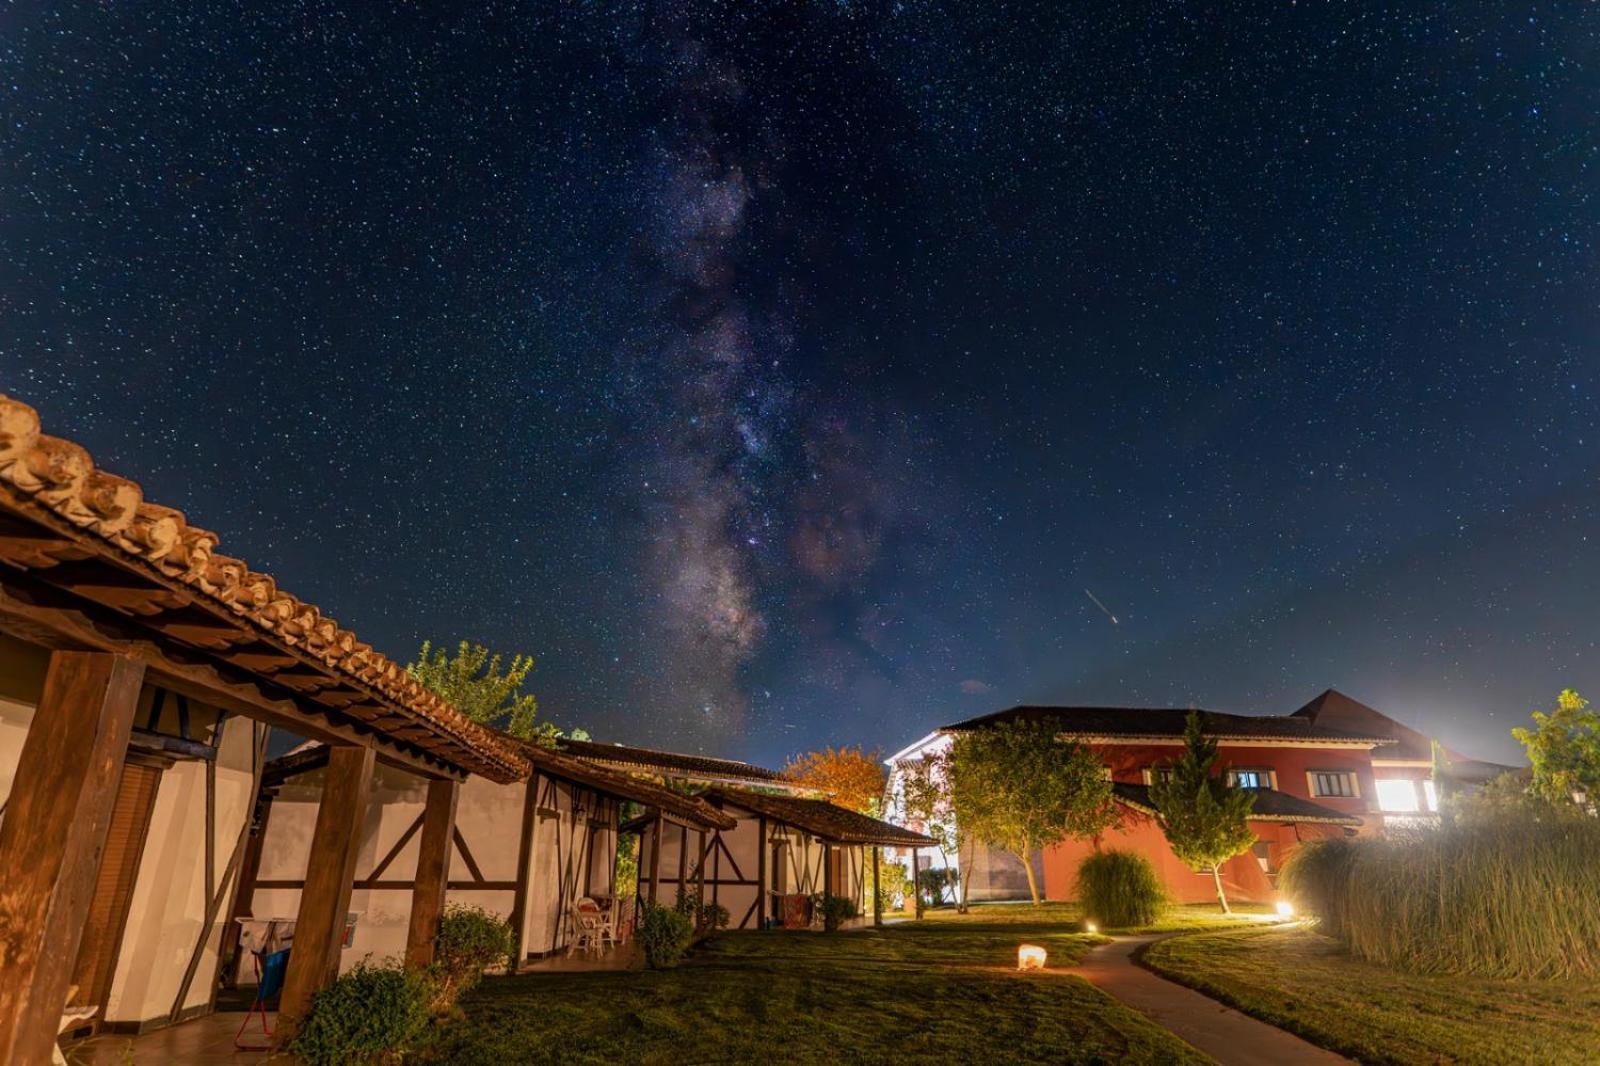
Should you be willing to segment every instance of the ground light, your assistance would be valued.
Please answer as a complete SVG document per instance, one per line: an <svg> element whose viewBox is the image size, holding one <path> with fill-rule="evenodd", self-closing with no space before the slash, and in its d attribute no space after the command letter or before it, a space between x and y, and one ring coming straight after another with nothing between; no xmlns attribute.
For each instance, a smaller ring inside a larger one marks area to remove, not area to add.
<svg viewBox="0 0 1600 1066"><path fill-rule="evenodd" d="M1047 955L1045 948L1037 945L1023 944L1018 947L1018 971L1041 970L1045 967Z"/></svg>
<svg viewBox="0 0 1600 1066"><path fill-rule="evenodd" d="M1280 899L1276 904L1276 911L1279 916L1285 918L1289 918L1294 916L1294 907L1291 901Z"/></svg>
<svg viewBox="0 0 1600 1066"><path fill-rule="evenodd" d="M1098 932L1098 925L1093 921L1086 921L1084 924L1085 931L1092 934Z"/></svg>

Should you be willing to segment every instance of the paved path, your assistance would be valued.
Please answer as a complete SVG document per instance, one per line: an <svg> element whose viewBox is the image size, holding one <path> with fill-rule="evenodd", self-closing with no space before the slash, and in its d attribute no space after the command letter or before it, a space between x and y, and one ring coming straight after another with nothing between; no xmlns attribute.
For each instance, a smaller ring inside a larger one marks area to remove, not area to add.
<svg viewBox="0 0 1600 1066"><path fill-rule="evenodd" d="M1316 1046L1288 1032L1255 1019L1191 989L1165 979L1137 965L1131 956L1142 947L1175 934L1120 937L1091 951L1074 972L1226 1066L1284 1066L1288 1064L1347 1064L1352 1061Z"/></svg>

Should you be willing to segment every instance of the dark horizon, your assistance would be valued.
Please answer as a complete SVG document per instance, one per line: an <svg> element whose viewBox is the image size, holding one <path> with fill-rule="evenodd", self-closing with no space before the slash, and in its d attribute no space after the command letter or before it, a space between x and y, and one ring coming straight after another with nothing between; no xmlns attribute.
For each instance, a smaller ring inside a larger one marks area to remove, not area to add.
<svg viewBox="0 0 1600 1066"><path fill-rule="evenodd" d="M1239 5L1219 14L1105 4L991 9L941 4L502 7L471 13L305 4L290 13L232 8L11 12L0 25L11 118L0 131L0 386L95 456L401 663L426 639L531 653L542 716L608 740L776 763L827 743L896 750L935 726L1018 703L1126 704L1287 715L1330 686L1481 759L1521 761L1509 731L1567 687L1600 694L1592 529L1600 528L1596 271L1600 10L1508 12Z"/></svg>

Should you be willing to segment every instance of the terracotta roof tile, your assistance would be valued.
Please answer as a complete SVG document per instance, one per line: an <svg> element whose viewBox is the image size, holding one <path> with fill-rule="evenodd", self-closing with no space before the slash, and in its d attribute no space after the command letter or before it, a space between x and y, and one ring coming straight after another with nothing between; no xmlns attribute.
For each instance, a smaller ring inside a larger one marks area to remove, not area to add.
<svg viewBox="0 0 1600 1066"><path fill-rule="evenodd" d="M1067 706L1019 706L942 727L939 732L965 732L1005 722L1043 722L1052 724L1062 732L1076 737L1118 739L1182 738L1189 709ZM1303 717L1246 715L1200 710L1206 734L1227 739L1390 745L1394 739L1381 735L1322 727Z"/></svg>
<svg viewBox="0 0 1600 1066"><path fill-rule="evenodd" d="M433 744L414 738L406 740L460 766L499 780L517 779L527 773L526 761L489 730L466 717L424 687L399 666L320 613L319 609L281 590L271 577L251 570L244 562L214 552L220 538L214 533L188 524L182 512L144 500L139 484L95 469L87 451L76 443L42 434L38 413L28 405L0 393L0 490L20 505L39 507L114 550L121 558L193 590L265 634L317 660L328 669L369 688L433 738Z"/></svg>
<svg viewBox="0 0 1600 1066"><path fill-rule="evenodd" d="M765 781L781 782L784 776L779 772L737 760L663 751L590 741L580 741L563 738L557 742L560 750L590 760L634 765L644 768Z"/></svg>
<svg viewBox="0 0 1600 1066"><path fill-rule="evenodd" d="M1270 789L1253 790L1255 801L1250 820L1285 822L1313 822L1332 823L1355 827L1364 823L1362 819L1290 794ZM1113 785L1114 794L1118 800L1145 813L1155 815L1156 809L1150 798L1147 786L1118 782Z"/></svg>
<svg viewBox="0 0 1600 1066"><path fill-rule="evenodd" d="M821 800L735 789L716 788L703 794L714 803L736 805L840 843L917 847L932 846L935 842L930 837Z"/></svg>

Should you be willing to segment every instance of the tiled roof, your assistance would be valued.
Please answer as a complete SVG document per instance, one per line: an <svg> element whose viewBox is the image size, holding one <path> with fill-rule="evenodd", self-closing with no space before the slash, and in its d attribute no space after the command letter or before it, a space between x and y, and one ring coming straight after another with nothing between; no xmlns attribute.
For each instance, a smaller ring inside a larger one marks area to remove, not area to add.
<svg viewBox="0 0 1600 1066"><path fill-rule="evenodd" d="M1363 824L1362 819L1277 790L1257 789L1252 791L1255 801L1250 818L1254 820L1281 822L1316 822L1340 824L1354 827ZM1112 786L1116 798L1125 804L1153 816L1157 812L1145 785L1117 782Z"/></svg>
<svg viewBox="0 0 1600 1066"><path fill-rule="evenodd" d="M661 810L696 827L711 829L732 829L737 822L700 797L684 795L665 787L564 755L550 748L501 734L507 744L517 749L537 771L599 792ZM293 777L320 768L327 763L328 746L320 742L309 742L267 762L262 777L263 787L276 787Z"/></svg>
<svg viewBox="0 0 1600 1066"><path fill-rule="evenodd" d="M199 611L216 636L208 651L229 645L226 627L218 631L216 615L245 625L244 638L291 652L286 660L297 666L277 676L258 666L259 674L383 736L427 752L453 765L503 782L525 776L527 763L491 731L468 719L409 675L401 666L362 642L312 605L282 590L270 576L251 570L245 562L217 553L218 535L188 524L182 512L146 501L138 483L95 468L87 451L76 443L42 434L36 410L0 393L0 504L89 545L161 586L174 609ZM43 547L30 562L44 571L61 562Z"/></svg>
<svg viewBox="0 0 1600 1066"><path fill-rule="evenodd" d="M621 772L614 771L564 752L534 743L512 740L533 766L538 770L617 797L634 801L647 807L656 808L698 827L730 830L737 823L700 796L689 796L664 786Z"/></svg>
<svg viewBox="0 0 1600 1066"><path fill-rule="evenodd" d="M743 790L718 788L703 794L714 803L735 805L800 828L819 836L839 843L917 847L930 846L936 843L930 837L821 800Z"/></svg>
<svg viewBox="0 0 1600 1066"><path fill-rule="evenodd" d="M1170 739L1183 737L1188 708L1152 708L1020 706L941 727L940 732L966 732L1006 722L1045 722L1065 734L1088 739ZM1394 739L1369 732L1358 732L1322 727L1305 718L1290 716L1253 716L1201 710L1202 722L1207 735L1226 739L1364 745L1392 745Z"/></svg>
<svg viewBox="0 0 1600 1066"><path fill-rule="evenodd" d="M1428 736L1381 712L1334 689L1328 689L1294 712L1294 717L1303 718L1319 726L1374 734L1391 738L1395 743L1374 754L1375 761L1432 762L1432 741ZM1502 774L1527 770L1518 767L1470 758L1446 747L1444 753L1452 775L1458 780L1469 783L1484 783Z"/></svg>
<svg viewBox="0 0 1600 1066"><path fill-rule="evenodd" d="M561 751L589 760L637 766L641 768L729 778L779 782L784 778L780 772L734 760L589 741L581 741L562 738L557 743Z"/></svg>

